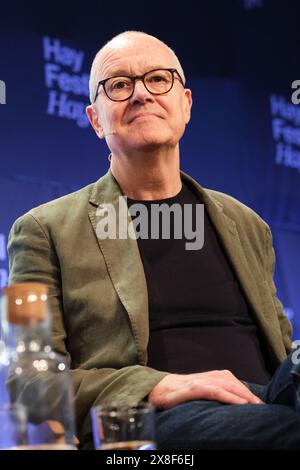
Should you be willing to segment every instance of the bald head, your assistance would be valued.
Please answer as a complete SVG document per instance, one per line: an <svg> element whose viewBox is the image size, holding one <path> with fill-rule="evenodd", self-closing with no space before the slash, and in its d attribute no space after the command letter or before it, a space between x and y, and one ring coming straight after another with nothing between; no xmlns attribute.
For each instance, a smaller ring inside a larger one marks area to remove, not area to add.
<svg viewBox="0 0 300 470"><path fill-rule="evenodd" d="M90 98L91 104L94 100L98 81L104 78L100 76L101 72L101 64L103 58L107 52L114 49L117 50L127 47L133 46L141 40L149 42L149 44L157 44L166 49L170 55L176 68L181 76L184 83L185 83L185 76L181 65L174 51L162 41L155 37L139 31L126 31L119 34L106 43L97 53L93 61L90 74L89 87Z"/></svg>

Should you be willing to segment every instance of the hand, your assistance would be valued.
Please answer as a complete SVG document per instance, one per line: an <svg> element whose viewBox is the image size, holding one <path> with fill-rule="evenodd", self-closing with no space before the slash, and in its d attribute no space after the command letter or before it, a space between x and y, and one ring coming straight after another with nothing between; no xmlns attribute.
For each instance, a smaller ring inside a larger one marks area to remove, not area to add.
<svg viewBox="0 0 300 470"><path fill-rule="evenodd" d="M182 375L176 374L170 374L166 376L153 388L148 397L151 404L157 408L166 409L188 401L197 400L204 400L217 401L228 404L262 404L263 402L255 395L240 381L228 370L217 370L207 372Z"/></svg>

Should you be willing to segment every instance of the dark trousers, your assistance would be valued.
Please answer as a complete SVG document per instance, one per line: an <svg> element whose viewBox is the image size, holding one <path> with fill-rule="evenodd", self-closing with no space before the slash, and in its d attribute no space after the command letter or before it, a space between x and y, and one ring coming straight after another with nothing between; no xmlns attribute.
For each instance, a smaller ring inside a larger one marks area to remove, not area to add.
<svg viewBox="0 0 300 470"><path fill-rule="evenodd" d="M253 393L261 398L267 404L257 405L227 405L215 401L197 400L184 403L168 410L164 410L156 412L156 434L158 449L296 449L300 449L300 420L298 391L300 380L300 365L293 364L292 355L295 360L295 354L291 353L287 359L283 362L274 375L270 383L266 386L249 383L245 383Z"/></svg>

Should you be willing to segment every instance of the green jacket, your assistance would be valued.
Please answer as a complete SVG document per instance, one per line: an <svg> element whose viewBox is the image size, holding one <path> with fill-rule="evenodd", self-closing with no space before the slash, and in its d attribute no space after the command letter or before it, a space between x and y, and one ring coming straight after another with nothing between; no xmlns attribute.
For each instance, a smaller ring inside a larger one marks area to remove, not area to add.
<svg viewBox="0 0 300 470"><path fill-rule="evenodd" d="M136 401L144 398L167 373L147 367L147 347L149 332L147 286L136 239L99 240L96 235L97 216L96 211L99 204L110 203L118 210L118 198L123 193L109 170L108 173L96 182L78 191L33 209L18 219L13 226L9 237L8 248L10 260L10 283L23 282L41 282L49 285L53 324L53 345L55 350L67 358L70 364L74 386L77 423L80 439L84 441L89 430L88 422L89 408L105 400L123 402ZM274 254L270 230L263 220L250 209L228 195L204 189L190 177L182 173L181 177L202 199L219 235L254 314L263 338L263 346L268 364L274 371L291 349L291 327L276 296L273 280Z"/></svg>

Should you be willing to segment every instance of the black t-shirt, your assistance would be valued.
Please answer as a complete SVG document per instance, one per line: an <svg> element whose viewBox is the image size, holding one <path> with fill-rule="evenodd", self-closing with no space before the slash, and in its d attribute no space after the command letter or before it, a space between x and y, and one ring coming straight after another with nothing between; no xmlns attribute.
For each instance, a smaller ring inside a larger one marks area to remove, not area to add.
<svg viewBox="0 0 300 470"><path fill-rule="evenodd" d="M161 223L158 239L137 239L145 273L148 289L150 334L148 349L148 366L172 373L189 373L228 369L240 379L260 384L266 384L270 379L270 375L266 368L261 348L257 329L253 315L206 210L204 208L204 244L201 250L186 250L186 244L190 239L174 237L174 218L171 218L171 238L163 239ZM202 203L187 185L183 184L181 191L173 197L157 201L137 201L128 198L128 207L132 214L134 203L141 203L148 208L148 233L150 237L152 224L151 213L152 205L163 204L171 205L179 204L185 215L185 203L192 209L193 230L200 226L196 214L196 205ZM138 234L140 227L137 223L139 212L133 218Z"/></svg>

